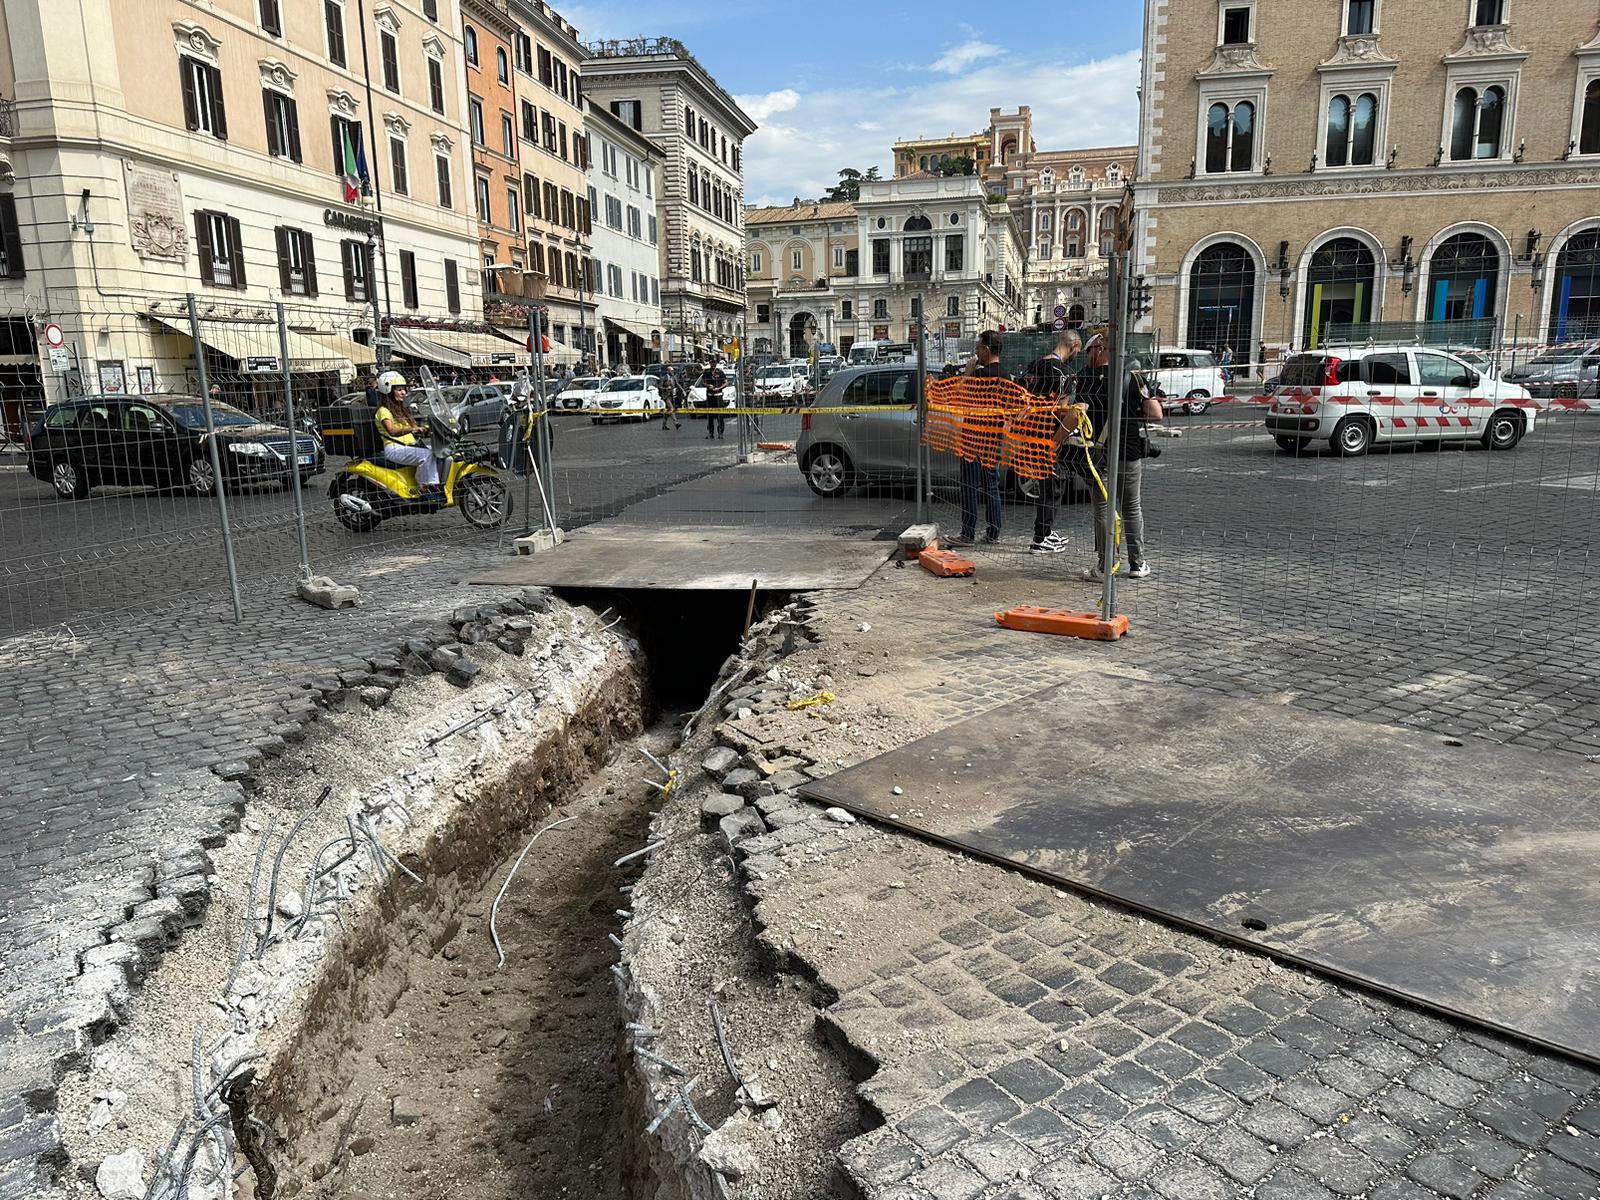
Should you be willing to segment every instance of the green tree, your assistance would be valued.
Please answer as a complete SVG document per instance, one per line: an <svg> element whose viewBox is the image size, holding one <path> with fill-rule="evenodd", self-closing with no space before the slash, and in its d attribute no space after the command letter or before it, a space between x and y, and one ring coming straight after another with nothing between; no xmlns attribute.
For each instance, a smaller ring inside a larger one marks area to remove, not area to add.
<svg viewBox="0 0 1600 1200"><path fill-rule="evenodd" d="M963 155L958 157L946 158L941 161L938 172L943 176L949 177L956 176L972 176L975 172L975 163L971 156Z"/></svg>

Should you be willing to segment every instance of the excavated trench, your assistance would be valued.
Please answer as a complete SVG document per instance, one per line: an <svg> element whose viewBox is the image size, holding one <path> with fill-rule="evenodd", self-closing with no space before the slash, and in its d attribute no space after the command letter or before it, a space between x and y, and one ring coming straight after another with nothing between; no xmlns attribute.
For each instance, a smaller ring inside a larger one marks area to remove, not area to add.
<svg viewBox="0 0 1600 1200"><path fill-rule="evenodd" d="M616 672L561 731L532 746L506 745L510 768L466 798L457 817L404 862L423 882L395 874L325 962L296 1040L279 1055L252 1098L253 1111L278 1131L279 1197L573 1197L618 1200L655 1193L652 1166L633 1160L616 1001L613 940L642 858L616 868L617 860L642 848L659 792L643 780L655 773L641 751L665 758L685 715L700 705L746 625L751 597L725 593L568 593L567 601L620 614L645 652L645 662ZM540 831L506 891L494 925L506 958L502 966L488 925L510 867L535 831ZM757 596L755 618L782 597Z"/></svg>

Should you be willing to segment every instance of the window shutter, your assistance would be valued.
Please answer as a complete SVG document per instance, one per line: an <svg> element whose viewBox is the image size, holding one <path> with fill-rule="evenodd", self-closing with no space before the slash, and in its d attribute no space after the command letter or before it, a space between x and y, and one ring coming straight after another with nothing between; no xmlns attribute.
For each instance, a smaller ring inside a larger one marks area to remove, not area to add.
<svg viewBox="0 0 1600 1200"><path fill-rule="evenodd" d="M7 267L6 278L20 278L25 276L25 265L23 259L20 229L17 218L14 196L10 194L0 195L0 234L2 234Z"/></svg>
<svg viewBox="0 0 1600 1200"><path fill-rule="evenodd" d="M291 294L291 282L290 231L281 225L274 228L280 278L280 290L285 295Z"/></svg>
<svg viewBox="0 0 1600 1200"><path fill-rule="evenodd" d="M213 249L211 243L209 225L206 212L197 210L194 214L196 241L196 250L198 255L201 281L205 284L214 283L213 262Z"/></svg>
<svg viewBox="0 0 1600 1200"><path fill-rule="evenodd" d="M222 73L217 67L207 65L205 69L210 77L212 105L212 123L215 136L220 140L226 141L228 136L223 89Z"/></svg>
<svg viewBox="0 0 1600 1200"><path fill-rule="evenodd" d="M264 30L274 35L281 35L281 18L278 0L260 0L260 9L261 23Z"/></svg>
<svg viewBox="0 0 1600 1200"><path fill-rule="evenodd" d="M343 170L343 157L340 133L340 118L333 115L330 119L330 129L333 165L333 173L337 176L342 176Z"/></svg>
<svg viewBox="0 0 1600 1200"><path fill-rule="evenodd" d="M198 104L195 89L195 71L199 65L195 60L185 57L180 57L180 72L185 122L187 130L194 131L199 129Z"/></svg>
<svg viewBox="0 0 1600 1200"><path fill-rule="evenodd" d="M297 103L292 99L285 99L283 103L286 111L289 144L287 148L289 158L296 163L302 162L302 154L298 122Z"/></svg>
<svg viewBox="0 0 1600 1200"><path fill-rule="evenodd" d="M317 298L318 292L317 275L315 261L315 241L310 235L302 232L298 235L301 240L305 270L306 282L306 293L309 298Z"/></svg>
<svg viewBox="0 0 1600 1200"><path fill-rule="evenodd" d="M457 264L454 260L446 259L444 265L447 305L450 312L459 313L461 309Z"/></svg>
<svg viewBox="0 0 1600 1200"><path fill-rule="evenodd" d="M287 148L282 145L275 117L275 93L268 89L263 89L262 94L268 153L272 156L282 156Z"/></svg>
<svg viewBox="0 0 1600 1200"><path fill-rule="evenodd" d="M233 269L233 286L242 289L246 287L246 278L241 229L238 219L230 216L226 218L226 222Z"/></svg>
<svg viewBox="0 0 1600 1200"><path fill-rule="evenodd" d="M341 242L341 262L343 271L345 299L351 302L355 302L355 284L353 266L352 242L347 240Z"/></svg>

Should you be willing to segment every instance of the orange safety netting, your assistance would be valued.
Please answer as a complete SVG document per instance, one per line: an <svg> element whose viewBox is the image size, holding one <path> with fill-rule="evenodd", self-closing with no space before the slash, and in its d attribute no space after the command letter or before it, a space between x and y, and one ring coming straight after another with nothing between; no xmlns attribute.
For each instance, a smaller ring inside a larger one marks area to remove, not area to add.
<svg viewBox="0 0 1600 1200"><path fill-rule="evenodd" d="M993 468L1004 458L1019 477L1032 480L1043 479L1056 474L1059 423L1056 398L1037 396L1013 381L999 378L957 377L929 382L924 441L932 450L952 452L961 458Z"/></svg>

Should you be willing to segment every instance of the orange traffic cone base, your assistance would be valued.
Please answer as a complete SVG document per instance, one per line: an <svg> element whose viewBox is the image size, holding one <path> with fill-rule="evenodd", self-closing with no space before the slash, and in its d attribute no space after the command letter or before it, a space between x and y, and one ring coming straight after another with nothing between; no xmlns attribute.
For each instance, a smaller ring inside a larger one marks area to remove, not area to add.
<svg viewBox="0 0 1600 1200"><path fill-rule="evenodd" d="M1044 633L1090 640L1115 641L1129 633L1129 620L1124 614L1105 619L1093 612L1076 612L1044 608L1033 605L1020 605L994 615L1000 627L1018 631Z"/></svg>
<svg viewBox="0 0 1600 1200"><path fill-rule="evenodd" d="M923 568L938 578L972 576L975 572L975 563L951 551L942 550L935 547L921 551L918 556L918 561Z"/></svg>

